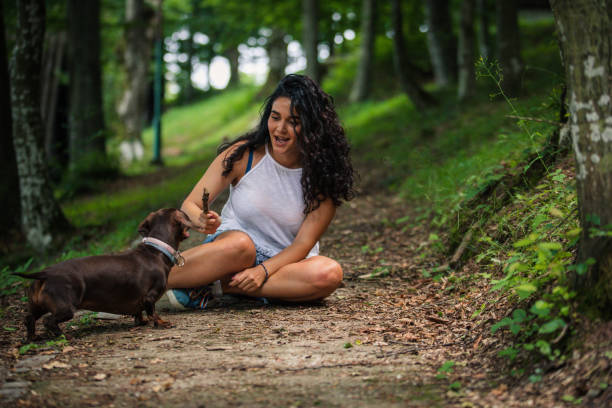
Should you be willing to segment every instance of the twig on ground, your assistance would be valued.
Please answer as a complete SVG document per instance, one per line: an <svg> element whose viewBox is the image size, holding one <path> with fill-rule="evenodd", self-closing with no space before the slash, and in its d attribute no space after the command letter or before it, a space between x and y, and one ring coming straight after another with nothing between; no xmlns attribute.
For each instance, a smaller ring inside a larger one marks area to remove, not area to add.
<svg viewBox="0 0 612 408"><path fill-rule="evenodd" d="M569 325L570 324L566 324L562 329L561 333L554 339L551 342L551 344L557 344L565 335L568 329Z"/></svg>
<svg viewBox="0 0 612 408"><path fill-rule="evenodd" d="M482 219L474 223L468 230L464 236L459 246L458 246L449 263L452 267L456 267L460 259L471 240L475 229L480 228L483 222L483 219Z"/></svg>
<svg viewBox="0 0 612 408"><path fill-rule="evenodd" d="M425 316L426 319L436 323L444 324L448 324L451 323L447 320L442 319L432 316Z"/></svg>

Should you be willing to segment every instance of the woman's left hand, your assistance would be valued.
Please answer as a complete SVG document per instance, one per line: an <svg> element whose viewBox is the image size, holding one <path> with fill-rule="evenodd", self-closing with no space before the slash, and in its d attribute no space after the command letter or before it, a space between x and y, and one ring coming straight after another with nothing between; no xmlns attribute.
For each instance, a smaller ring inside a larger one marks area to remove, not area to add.
<svg viewBox="0 0 612 408"><path fill-rule="evenodd" d="M256 291L263 285L265 277L265 272L262 266L258 265L257 266L243 270L243 271L235 274L230 281L229 284L230 287L236 287L247 293Z"/></svg>

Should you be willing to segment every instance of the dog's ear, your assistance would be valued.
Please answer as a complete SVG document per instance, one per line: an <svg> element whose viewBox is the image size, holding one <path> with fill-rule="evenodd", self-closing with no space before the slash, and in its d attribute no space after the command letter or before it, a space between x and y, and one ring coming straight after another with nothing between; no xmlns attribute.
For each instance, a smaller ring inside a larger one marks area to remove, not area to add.
<svg viewBox="0 0 612 408"><path fill-rule="evenodd" d="M140 224L138 228L138 231L141 236L144 237L148 236L150 232L151 226L150 219L151 221L152 214L149 214Z"/></svg>

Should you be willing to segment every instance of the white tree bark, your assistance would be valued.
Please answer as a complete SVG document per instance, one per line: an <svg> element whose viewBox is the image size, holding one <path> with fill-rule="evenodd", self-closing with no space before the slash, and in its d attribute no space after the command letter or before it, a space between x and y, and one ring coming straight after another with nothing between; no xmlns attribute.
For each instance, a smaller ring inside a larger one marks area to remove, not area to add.
<svg viewBox="0 0 612 408"><path fill-rule="evenodd" d="M20 0L17 4L17 26L15 47L10 65L13 132L13 140L19 177L20 195L23 231L29 244L37 250L46 250L60 232L70 227L54 197L48 177L43 144L44 136L40 104L40 83L42 52L45 26L45 0Z"/></svg>
<svg viewBox="0 0 612 408"><path fill-rule="evenodd" d="M593 229L612 231L612 38L611 34L612 20L612 0L550 0L555 19L566 73L570 114L568 125L576 161L576 183L582 233L579 248L578 262L583 262L593 257L597 262L586 275L577 277L577 285L593 289L593 296L588 296L597 302L599 307L612 307L612 236L593 234Z"/></svg>

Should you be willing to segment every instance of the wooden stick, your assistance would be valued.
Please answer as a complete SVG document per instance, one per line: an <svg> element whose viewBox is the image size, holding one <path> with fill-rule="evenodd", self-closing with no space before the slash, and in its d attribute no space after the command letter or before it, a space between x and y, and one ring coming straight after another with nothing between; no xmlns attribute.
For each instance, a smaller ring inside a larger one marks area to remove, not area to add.
<svg viewBox="0 0 612 408"><path fill-rule="evenodd" d="M209 205L208 207L209 197L209 193L205 187L203 190L203 195L202 199L203 203L203 212L206 213L209 211Z"/></svg>

